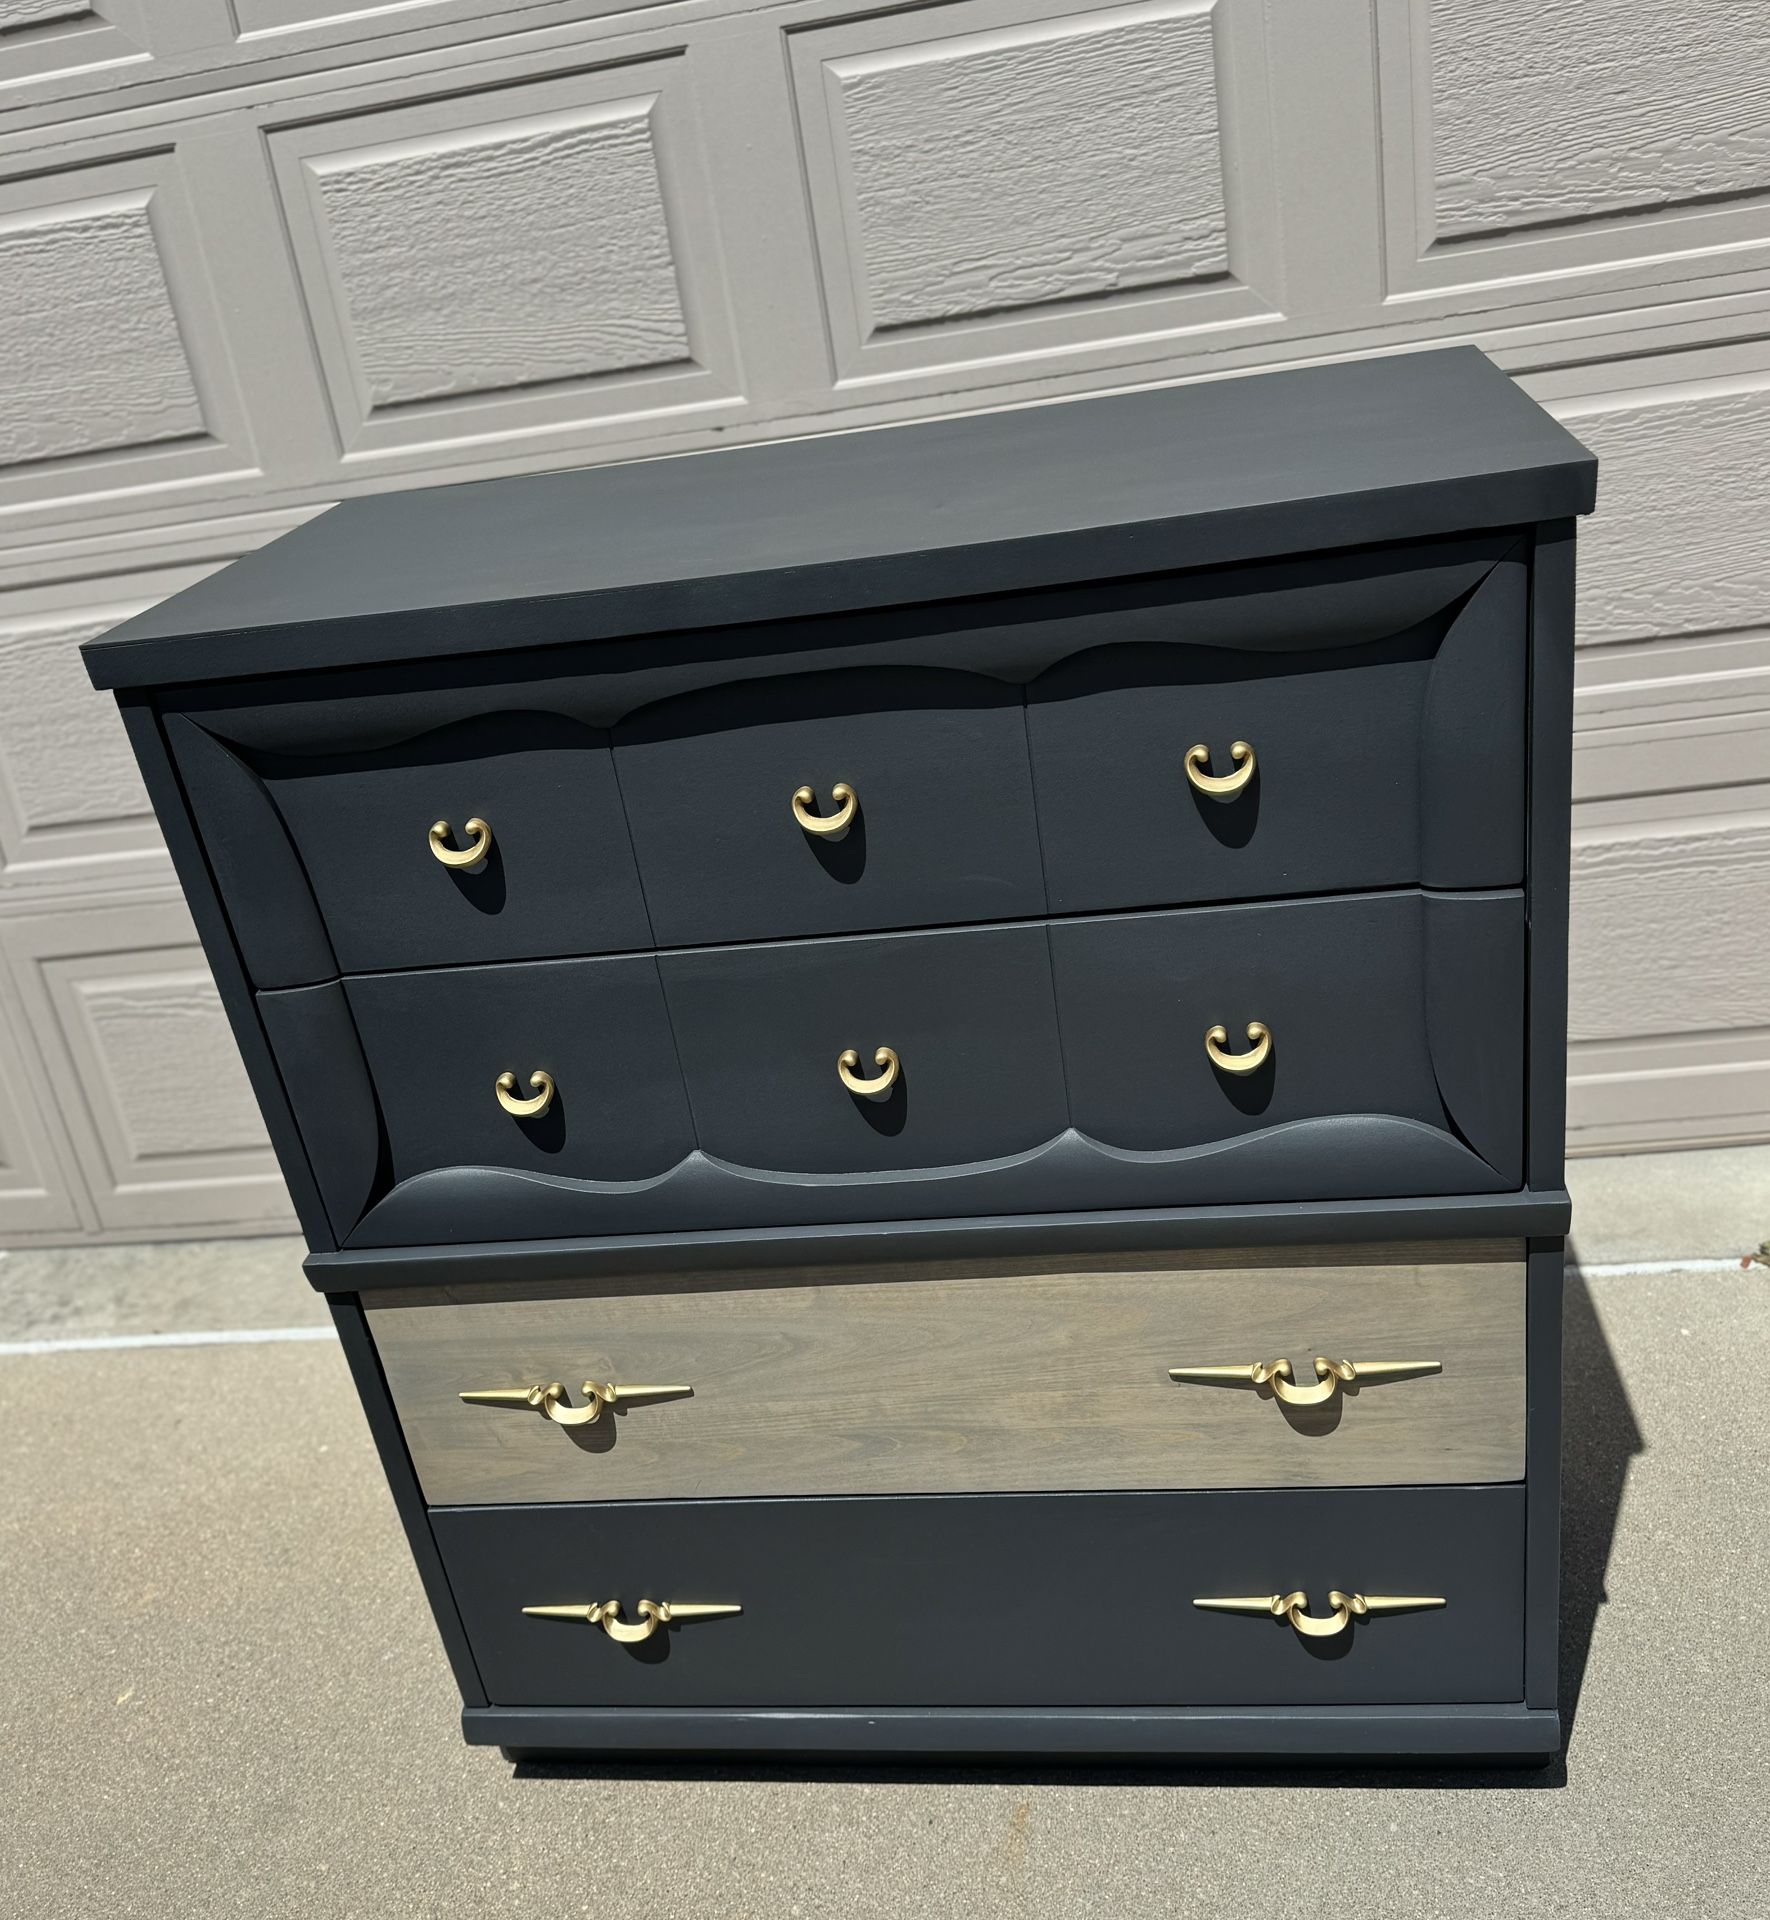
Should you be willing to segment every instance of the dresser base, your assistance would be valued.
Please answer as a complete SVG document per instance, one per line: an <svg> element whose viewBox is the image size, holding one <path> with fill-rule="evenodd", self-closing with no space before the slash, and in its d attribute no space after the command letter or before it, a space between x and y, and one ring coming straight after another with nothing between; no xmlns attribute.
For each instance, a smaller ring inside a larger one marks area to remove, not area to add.
<svg viewBox="0 0 1770 1920"><path fill-rule="evenodd" d="M983 1710L764 1710L468 1708L462 1718L468 1743L500 1746L512 1761L586 1764L637 1758L799 1757L876 1762L883 1759L955 1760L1013 1756L1029 1760L1266 1762L1419 1764L1442 1761L1494 1766L1546 1767L1561 1753L1561 1725L1557 1711L1495 1704L1490 1706L1108 1710L1022 1708Z"/></svg>

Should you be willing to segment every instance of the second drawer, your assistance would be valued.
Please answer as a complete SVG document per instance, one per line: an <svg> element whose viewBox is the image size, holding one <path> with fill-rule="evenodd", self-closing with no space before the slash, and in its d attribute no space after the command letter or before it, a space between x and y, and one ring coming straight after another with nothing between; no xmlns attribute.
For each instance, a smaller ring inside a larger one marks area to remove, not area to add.
<svg viewBox="0 0 1770 1920"><path fill-rule="evenodd" d="M522 1299L465 1289L404 1294L369 1309L369 1322L427 1501L438 1505L724 1496L1456 1483L1518 1479L1524 1464L1524 1259L1520 1243L1375 1247L726 1273L616 1283ZM564 1386L562 1412L586 1408L585 1384L689 1389L616 1401L584 1424L563 1425L520 1399L524 1389ZM1171 1378L1170 1371L1267 1365L1289 1360L1290 1381ZM1365 1369L1352 1383L1316 1377L1315 1356ZM509 1401L463 1401L462 1393L511 1395Z"/></svg>

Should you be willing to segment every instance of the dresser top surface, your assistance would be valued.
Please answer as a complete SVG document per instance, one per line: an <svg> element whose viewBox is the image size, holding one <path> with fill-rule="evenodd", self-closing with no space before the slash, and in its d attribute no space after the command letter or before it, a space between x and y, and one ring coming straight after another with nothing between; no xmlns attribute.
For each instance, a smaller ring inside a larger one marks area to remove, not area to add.
<svg viewBox="0 0 1770 1920"><path fill-rule="evenodd" d="M145 687L825 614L1568 517L1593 507L1596 459L1479 351L1465 347L1081 399L707 453L352 498L83 648L95 686Z"/></svg>

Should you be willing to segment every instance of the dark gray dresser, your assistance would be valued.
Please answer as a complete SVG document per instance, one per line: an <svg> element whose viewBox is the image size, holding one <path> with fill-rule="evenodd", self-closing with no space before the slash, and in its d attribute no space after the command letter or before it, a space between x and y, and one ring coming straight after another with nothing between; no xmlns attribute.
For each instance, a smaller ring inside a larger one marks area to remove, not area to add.
<svg viewBox="0 0 1770 1920"><path fill-rule="evenodd" d="M1455 349L619 467L352 500L84 649L95 685L115 689L293 1195L464 1700L467 1737L521 1751L1547 1758L1557 1750L1558 1402L1574 519L1593 505L1594 459L1473 349Z"/></svg>

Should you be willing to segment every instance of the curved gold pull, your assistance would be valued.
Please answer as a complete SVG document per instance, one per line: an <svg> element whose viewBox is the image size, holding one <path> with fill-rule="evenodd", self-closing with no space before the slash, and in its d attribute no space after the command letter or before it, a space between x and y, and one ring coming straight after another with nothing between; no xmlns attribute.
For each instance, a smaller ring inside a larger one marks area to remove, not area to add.
<svg viewBox="0 0 1770 1920"><path fill-rule="evenodd" d="M800 827L810 834L823 837L836 836L846 832L856 816L858 800L855 790L846 782L837 782L832 789L832 801L838 811L828 816L820 816L811 811L817 802L814 790L809 784L799 787L792 796L793 815Z"/></svg>
<svg viewBox="0 0 1770 1920"><path fill-rule="evenodd" d="M429 828L428 839L430 849L437 860L448 868L459 869L475 866L489 855L492 842L492 831L485 820L474 816L466 822L463 832L470 844L457 851L446 844L452 828L447 820L439 820Z"/></svg>
<svg viewBox="0 0 1770 1920"><path fill-rule="evenodd" d="M838 1072L843 1085L851 1093L862 1096L878 1096L888 1091L897 1081L901 1072L901 1062L894 1049L881 1045L875 1052L874 1063L884 1071L871 1080L858 1077L859 1055L855 1049L846 1049L838 1056Z"/></svg>
<svg viewBox="0 0 1770 1920"><path fill-rule="evenodd" d="M548 1420L569 1428L594 1424L605 1409L627 1400L691 1396L694 1389L686 1385L620 1385L616 1383L587 1381L582 1385L587 1404L574 1408L565 1400L565 1388L560 1382L526 1387L463 1391L457 1397L467 1404L524 1407L541 1412Z"/></svg>
<svg viewBox="0 0 1770 1920"><path fill-rule="evenodd" d="M1210 760L1209 748L1202 743L1189 747L1184 758L1185 773L1194 789L1207 797L1221 800L1235 797L1247 787L1256 770L1256 756L1250 744L1238 739L1231 745L1231 758L1237 771L1224 776L1211 776L1207 770Z"/></svg>
<svg viewBox="0 0 1770 1920"><path fill-rule="evenodd" d="M741 1605L720 1603L671 1603L642 1598L637 1604L638 1619L631 1622L621 1620L621 1602L617 1599L598 1603L532 1606L521 1609L525 1616L600 1625L610 1638L627 1645L647 1641L660 1627L687 1620L730 1616L742 1613Z"/></svg>
<svg viewBox="0 0 1770 1920"><path fill-rule="evenodd" d="M1365 1595L1332 1589L1327 1596L1332 1612L1324 1617L1309 1614L1307 1591L1226 1598L1195 1598L1193 1606L1202 1609L1265 1614L1288 1622L1302 1637L1331 1638L1346 1630L1353 1619L1376 1613L1444 1607L1447 1603L1442 1596Z"/></svg>
<svg viewBox="0 0 1770 1920"><path fill-rule="evenodd" d="M1237 1055L1225 1051L1228 1040L1227 1028L1219 1024L1208 1029L1205 1036L1206 1049L1213 1066L1226 1073L1239 1076L1251 1074L1264 1065L1271 1053L1272 1037L1270 1029L1262 1022L1250 1021L1246 1028L1246 1037L1252 1044L1248 1052Z"/></svg>
<svg viewBox="0 0 1770 1920"><path fill-rule="evenodd" d="M495 1083L498 1105L517 1119L535 1119L553 1105L553 1076L542 1068L536 1068L528 1077L528 1084L537 1092L533 1100L522 1100L516 1093L516 1074L500 1072Z"/></svg>
<svg viewBox="0 0 1770 1920"><path fill-rule="evenodd" d="M514 1072L506 1071L497 1076L495 1088L499 1104L510 1115L521 1118L538 1117L547 1111L554 1097L555 1083L551 1075L542 1069L531 1073L529 1085L535 1090L533 1098L522 1098L517 1095L518 1080Z"/></svg>
<svg viewBox="0 0 1770 1920"><path fill-rule="evenodd" d="M1170 1378L1178 1382L1208 1383L1225 1382L1271 1385L1276 1398L1294 1406L1315 1406L1331 1401L1341 1386L1410 1374L1441 1373L1441 1363L1434 1360L1414 1360L1354 1362L1317 1355L1313 1358L1314 1384L1299 1387L1289 1358L1247 1365L1180 1367L1169 1369Z"/></svg>

